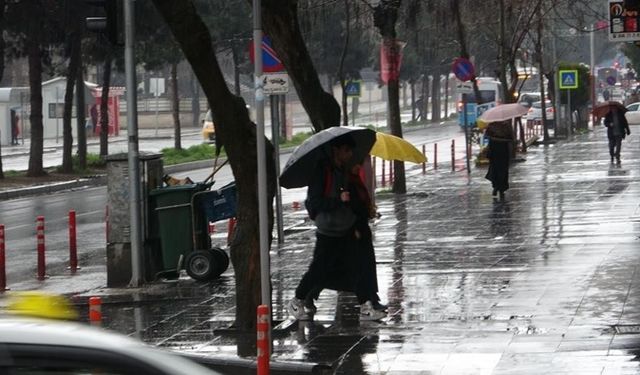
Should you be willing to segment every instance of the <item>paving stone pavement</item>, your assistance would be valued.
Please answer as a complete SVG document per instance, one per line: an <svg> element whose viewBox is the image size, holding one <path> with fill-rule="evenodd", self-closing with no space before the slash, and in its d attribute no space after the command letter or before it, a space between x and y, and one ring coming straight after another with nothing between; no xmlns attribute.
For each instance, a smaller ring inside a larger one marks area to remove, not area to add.
<svg viewBox="0 0 640 375"><path fill-rule="evenodd" d="M359 322L355 296L326 289L317 303L319 310L312 322L293 322L284 308L312 256L314 231L300 231L289 236L283 245L274 244L271 254L274 320L279 325L274 333L273 360L327 363L335 374L640 374L640 328L640 127L631 127L633 134L623 142L622 165L609 164L606 134L601 128L551 145L531 147L523 160L511 167L511 187L504 202L492 198L490 183L484 179L485 168L474 168L470 175L444 167L422 174L422 168L408 164L408 194L396 196L381 188L376 197L381 216L373 225L381 299L389 305L389 316L380 322ZM202 355L235 356L242 338L224 332L234 318L235 291L232 271L227 271L220 279L206 285L182 279L175 283L172 296L145 291L144 304L132 304L131 294L123 294L122 303L110 292L113 304L104 309L106 326L170 349ZM289 220L304 220L305 212L287 212Z"/></svg>

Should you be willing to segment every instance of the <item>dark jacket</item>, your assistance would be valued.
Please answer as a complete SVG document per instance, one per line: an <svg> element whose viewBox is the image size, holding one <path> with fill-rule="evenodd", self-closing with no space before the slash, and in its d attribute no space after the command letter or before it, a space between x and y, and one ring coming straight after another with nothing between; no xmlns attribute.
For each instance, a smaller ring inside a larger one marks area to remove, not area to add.
<svg viewBox="0 0 640 375"><path fill-rule="evenodd" d="M340 237L345 235L352 229L356 219L355 215L349 204L341 201L340 198L341 191L348 191L348 179L344 170L335 168L328 160L319 161L312 172L312 177L308 189L305 204L310 217L315 221L318 232L324 235L335 237Z"/></svg>
<svg viewBox="0 0 640 375"><path fill-rule="evenodd" d="M604 124L607 128L607 134L608 138L621 137L624 139L626 135L630 134L630 130L628 122L624 114L620 111L611 111L606 114L604 121Z"/></svg>

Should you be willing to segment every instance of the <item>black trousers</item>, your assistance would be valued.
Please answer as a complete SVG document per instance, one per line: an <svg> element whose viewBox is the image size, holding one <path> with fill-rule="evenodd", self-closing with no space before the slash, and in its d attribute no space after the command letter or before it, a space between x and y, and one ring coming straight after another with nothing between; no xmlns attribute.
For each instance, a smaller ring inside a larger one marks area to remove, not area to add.
<svg viewBox="0 0 640 375"><path fill-rule="evenodd" d="M295 296L308 302L318 298L321 291L326 288L342 291L355 292L360 305L368 300L379 302L375 255L371 237L371 229L367 226L359 228L360 238L356 239L353 234L343 237L329 237L316 232L316 243L312 261L296 289Z"/></svg>
<svg viewBox="0 0 640 375"><path fill-rule="evenodd" d="M622 137L620 136L613 136L609 138L609 151L610 155L613 159L614 155L618 159L620 156Z"/></svg>

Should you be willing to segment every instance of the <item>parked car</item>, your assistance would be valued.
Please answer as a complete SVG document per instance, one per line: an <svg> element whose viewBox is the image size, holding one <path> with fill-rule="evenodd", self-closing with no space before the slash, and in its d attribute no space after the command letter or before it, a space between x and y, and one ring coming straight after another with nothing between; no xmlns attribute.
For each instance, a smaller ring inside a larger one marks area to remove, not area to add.
<svg viewBox="0 0 640 375"><path fill-rule="evenodd" d="M170 352L154 348L128 337L106 331L86 325L72 322L18 317L5 317L0 320L0 368L10 374L130 374L153 375L157 374L196 375L213 375L218 373Z"/></svg>
<svg viewBox="0 0 640 375"><path fill-rule="evenodd" d="M202 133L204 140L211 141L215 140L215 128L213 122L211 111L212 110L208 110L205 116L202 121Z"/></svg>
<svg viewBox="0 0 640 375"><path fill-rule="evenodd" d="M542 120L542 102L540 101L532 103L526 116L526 119L535 120ZM550 100L545 100L545 106L546 116L547 120L554 120L554 109L552 104Z"/></svg>
<svg viewBox="0 0 640 375"><path fill-rule="evenodd" d="M626 106L628 112L624 113L629 125L640 125L640 102L636 102Z"/></svg>
<svg viewBox="0 0 640 375"><path fill-rule="evenodd" d="M538 92L523 92L525 93L521 93L518 99L518 103L522 105L527 108L531 107L533 103L541 101L541 94Z"/></svg>

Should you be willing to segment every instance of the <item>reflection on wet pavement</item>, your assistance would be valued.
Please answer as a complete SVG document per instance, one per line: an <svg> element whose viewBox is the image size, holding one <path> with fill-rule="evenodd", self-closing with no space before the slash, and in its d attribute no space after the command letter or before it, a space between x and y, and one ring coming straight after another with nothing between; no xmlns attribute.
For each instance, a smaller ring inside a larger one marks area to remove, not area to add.
<svg viewBox="0 0 640 375"><path fill-rule="evenodd" d="M351 294L325 290L320 297L315 321L284 324L288 328L274 334L273 360L331 363L336 374L418 373L423 374L500 374L583 373L612 374L639 373L640 334L636 333L617 333L614 326L640 324L640 158L638 131L625 141L622 165L609 165L605 134L600 130L576 137L571 141L530 148L525 161L512 165L511 184L504 203L494 199L483 168L473 170L469 179L464 172L451 173L444 168L421 175L419 168L408 164L408 195L377 194L380 217L373 225L381 298L389 304L389 316L379 323L358 322L357 300ZM231 270L220 280L203 286L184 279L175 284L174 296L150 298L132 308L121 309L116 302L105 311L109 327L132 334L136 331L145 341L181 351L235 355L238 338L223 331L233 322L235 294ZM274 320L287 323L286 302L291 298L312 254L314 235L310 230L292 234L281 247L274 243L271 254Z"/></svg>

